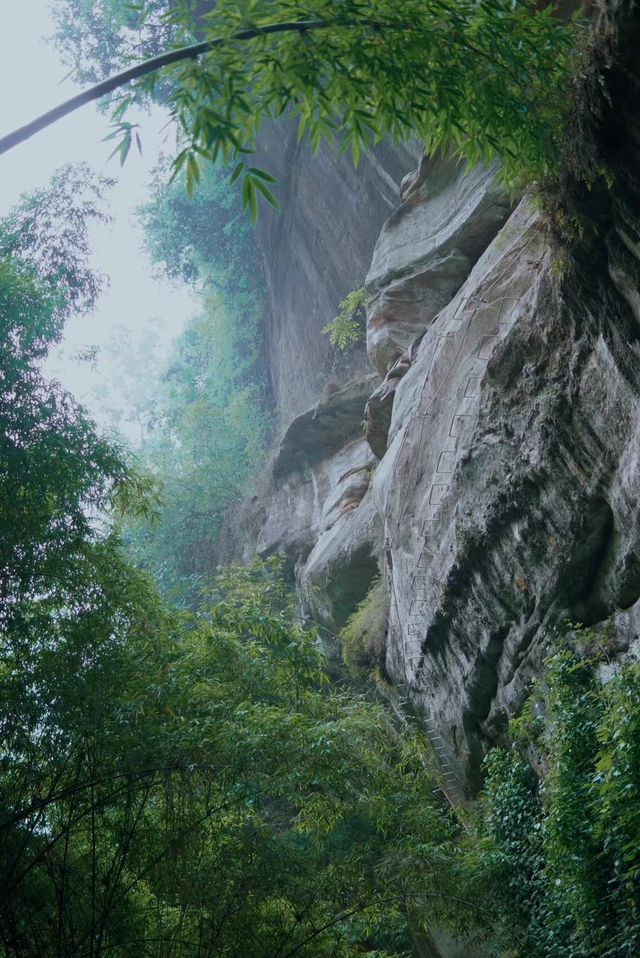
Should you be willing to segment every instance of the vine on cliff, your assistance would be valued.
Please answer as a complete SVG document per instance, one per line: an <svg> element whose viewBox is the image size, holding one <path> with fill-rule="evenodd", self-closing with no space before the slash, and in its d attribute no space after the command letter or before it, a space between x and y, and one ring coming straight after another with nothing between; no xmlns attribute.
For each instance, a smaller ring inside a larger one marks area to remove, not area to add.
<svg viewBox="0 0 640 958"><path fill-rule="evenodd" d="M492 888L490 902L504 945L517 948L516 954L535 958L626 958L636 953L640 939L640 677L638 663L626 663L611 677L603 676L602 667L608 665L607 644L592 629L578 630L579 645L567 644L548 659L546 674L533 693L526 723L515 722L518 735L512 751L493 750L486 761L487 780L481 804L485 817L476 836L471 858ZM539 771L537 777L532 770L532 758Z"/></svg>

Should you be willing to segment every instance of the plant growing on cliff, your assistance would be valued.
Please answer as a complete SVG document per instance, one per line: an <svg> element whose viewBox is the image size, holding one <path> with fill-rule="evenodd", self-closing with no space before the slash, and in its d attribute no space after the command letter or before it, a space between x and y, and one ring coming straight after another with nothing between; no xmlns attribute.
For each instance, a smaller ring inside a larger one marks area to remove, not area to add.
<svg viewBox="0 0 640 958"><path fill-rule="evenodd" d="M531 735L524 756L516 746L507 752L498 749L489 754L483 804L485 815L471 855L473 874L483 873L492 890L488 904L502 933L502 944L532 958L557 958L563 956L598 958L628 958L640 948L640 669L636 663L624 665L606 682L599 673L599 665L608 662L605 648L593 630L578 630L578 651L567 645L548 659L546 676L536 691L545 713L544 723L536 719L533 728L541 772L538 777L531 770Z"/></svg>
<svg viewBox="0 0 640 958"><path fill-rule="evenodd" d="M367 595L350 617L340 634L340 639L343 645L343 656L345 663L355 675L377 676L384 667L385 661L387 631L388 627L389 601L381 579L375 579Z"/></svg>
<svg viewBox="0 0 640 958"><path fill-rule="evenodd" d="M540 12L533 3L512 4L511 0L455 0L317 0L310 4L300 0L220 0L212 10L181 0L169 5L163 19L171 28L172 46L164 53L112 77L0 141L2 152L74 109L138 80L137 93L152 94L160 79L169 78L169 108L177 129L179 145L174 170L185 169L190 190L198 181L203 157L232 164L232 180L240 179L243 205L256 217L260 197L274 204L273 177L249 160L264 119L292 117L315 151L324 139L351 153L354 160L383 137L403 138L418 133L430 154L440 148L452 149L471 163L500 156L505 178L545 173L556 161L561 119L557 96L567 77L571 35L569 27L555 18L551 6ZM114 114L115 131L122 133L121 156L125 157L134 132L124 119L130 94L121 97ZM156 5L142 4L139 23L143 28L146 14L156 17Z"/></svg>
<svg viewBox="0 0 640 958"><path fill-rule="evenodd" d="M364 288L360 288L351 292L339 305L338 315L329 323L323 327L322 333L329 336L330 344L343 352L350 346L358 343L362 337L363 327L367 297Z"/></svg>

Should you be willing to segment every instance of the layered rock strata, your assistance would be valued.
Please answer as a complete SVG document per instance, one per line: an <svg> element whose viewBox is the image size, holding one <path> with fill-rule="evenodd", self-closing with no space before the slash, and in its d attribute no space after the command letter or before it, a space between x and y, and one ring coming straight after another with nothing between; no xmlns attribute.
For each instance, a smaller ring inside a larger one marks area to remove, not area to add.
<svg viewBox="0 0 640 958"><path fill-rule="evenodd" d="M634 51L640 25L637 11L624 22L625 52L608 71L600 123L580 145L595 168L608 168L608 177L595 173L588 186L582 181L591 171L582 165L565 179L559 209L578 211L573 236L553 243L525 199L476 265L462 288L432 321L395 393L388 449L375 473L374 498L385 523L385 551L391 606L387 663L389 672L423 716L453 777L467 792L478 786L485 747L500 740L508 715L516 711L568 621L594 625L614 619L621 650L636 643L640 586L640 161L637 117L632 113L639 87ZM586 85L602 87L602 74L596 70Z"/></svg>
<svg viewBox="0 0 640 958"><path fill-rule="evenodd" d="M418 171L403 181L402 202L385 224L376 246L365 284L369 299L367 330L367 349L370 360L383 377L434 317L451 299L469 274L470 269L504 222L510 211L510 200L497 183L494 169L477 168L469 170L456 159L439 157L431 160L423 159Z"/></svg>
<svg viewBox="0 0 640 958"><path fill-rule="evenodd" d="M508 715L517 710L567 621L616 625L616 655L638 646L640 579L640 136L635 108L640 88L635 52L640 41L640 17L633 7L620 8L622 46L596 60L573 113L576 126L549 220L563 226L562 242L552 238L527 198L513 211L490 170L466 171L449 159L426 163L404 180L401 203L382 229L367 280L370 302L366 347L379 376L362 377L311 407L293 422L256 498L236 512L233 524L246 522L241 553L285 551L306 613L335 633L363 596L379 567L384 574L391 607L386 666L390 678L421 716L446 769L446 788L456 802L478 788L485 749L503 737ZM361 423L367 398L366 437Z"/></svg>
<svg viewBox="0 0 640 958"><path fill-rule="evenodd" d="M440 159L422 163L419 170L404 183L402 205L386 224L377 246L370 278L374 303L402 301L386 294L389 287L398 288L400 277L404 294L412 296L415 312L411 324L395 323L388 339L405 350L381 383L375 373L353 379L294 418L286 430L278 451L258 482L259 493L236 509L223 531L220 553L227 559L283 552L297 583L304 615L321 624L328 636L336 633L365 594L381 567L383 514L378 511L369 487L372 472L385 452L395 388L414 358L419 338L433 318L436 300L428 296L429 280L439 272L443 260L448 260L446 296L450 297L465 279L476 258L507 216L510 207L491 170L466 172L458 162ZM297 381L305 378L306 363L314 361L311 352L302 364L296 352L287 357L288 375ZM413 223L414 244L408 243L408 222ZM456 210L456 196L464 196L464 209ZM402 245L411 262L402 266ZM298 384L295 403L304 394ZM428 302L422 313L416 306ZM386 315L395 319L389 307Z"/></svg>

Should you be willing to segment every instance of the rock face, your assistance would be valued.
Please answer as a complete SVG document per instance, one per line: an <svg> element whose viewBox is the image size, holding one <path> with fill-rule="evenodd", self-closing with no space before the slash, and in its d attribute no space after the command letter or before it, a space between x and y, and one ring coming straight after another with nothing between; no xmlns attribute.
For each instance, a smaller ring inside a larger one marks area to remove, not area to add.
<svg viewBox="0 0 640 958"><path fill-rule="evenodd" d="M525 199L473 269L465 284L431 322L412 364L396 390L387 451L374 477L374 499L385 524L385 551L391 603L387 666L396 684L404 686L432 733L437 735L462 787L472 791L480 782L480 763L486 746L500 740L508 715L517 708L566 621L596 624L613 617L623 647L637 639L640 578L640 188L637 120L630 108L639 83L631 43L628 63L623 59L609 77L611 102L603 112L602 127L584 149L610 164L612 184L595 181L589 191L576 176L565 183L565 203L581 211L581 230L560 249L551 242ZM640 34L638 21L629 36Z"/></svg>
<svg viewBox="0 0 640 958"><path fill-rule="evenodd" d="M405 324L404 355L396 361L382 384L367 362L368 375L362 376L363 350L341 372L357 376L345 386L317 401L320 379L328 374L302 326L298 346L289 353L275 344L274 379L281 382L284 395L281 412L283 419L307 396L315 402L292 420L273 459L258 483L258 494L235 510L223 529L220 553L227 559L247 559L253 554L285 553L290 571L296 578L304 614L320 623L328 633L336 633L364 596L381 566L383 514L378 510L369 488L372 471L386 450L395 387L416 357L417 340L434 316L429 308L423 314L416 310L411 327ZM401 273L404 292L419 289L413 304L425 301L425 292L439 260L449 257L457 266L448 295L463 282L475 260L507 214L507 204L490 171L465 174L456 162L442 160L422 165L403 190L405 200L386 226L378 246L376 282L379 296L387 301L385 282L395 283ZM397 225L409 220L421 224L422 250L407 270L402 267ZM351 233L345 229L330 251L336 266L343 269ZM356 223L361 233L363 215L369 224L371 212L361 198ZM453 215L455 190L462 190L466 209ZM380 191L380 160L372 158L377 177L367 188ZM328 251L321 245L314 248L314 262L327 262ZM296 254L309 258L304 272L307 278L311 265L309 240ZM432 172L434 181L425 200L425 178ZM304 290L298 273L286 279ZM298 215L321 215L310 208ZM319 339L323 352L327 347L326 336ZM279 322L283 332L288 327L281 315ZM465 219L468 224L468 238L463 237ZM398 328L394 329L395 343L400 343ZM319 287L328 292L327 277ZM317 316L310 325L317 331ZM353 191L353 184L345 183L345 189ZM398 186L393 201L397 206Z"/></svg>
<svg viewBox="0 0 640 958"><path fill-rule="evenodd" d="M371 371L364 346L338 354L320 330L337 315L338 306L348 293L362 286L371 260L372 251L382 225L397 205L399 179L415 164L418 149L382 143L355 168L348 156L339 156L336 150L324 144L314 158L305 142L299 144L293 124L271 123L261 131L256 162L279 178L278 198L282 210L274 211L264 204L257 227L258 240L263 252L269 304L265 335L266 360L281 429L316 401L328 379L335 379L340 385Z"/></svg>
<svg viewBox="0 0 640 958"><path fill-rule="evenodd" d="M411 351L407 349L393 365L378 388L370 395L365 408L365 429L366 437L372 451L377 458L381 459L386 452L394 399L396 390L400 380L407 372L411 364Z"/></svg>
<svg viewBox="0 0 640 958"><path fill-rule="evenodd" d="M297 124L286 121L265 122L259 133L255 157L256 165L270 172L280 181L275 189L281 210L275 211L263 202L255 233L263 255L268 301L264 319L265 361L270 377L278 429L282 432L294 418L318 400L328 379L333 378L341 385L370 372L364 345L338 356L321 329L337 315L338 306L348 293L362 286L370 264L372 251L381 227L397 205L398 184L420 155L419 145L382 142L354 168L350 158L324 142L314 157L306 141L298 142ZM210 11L213 0L195 0L193 14L195 23Z"/></svg>
<svg viewBox="0 0 640 958"><path fill-rule="evenodd" d="M378 569L377 544L381 538L380 523L369 492L371 472L376 461L363 434L363 413L366 400L379 381L377 375L369 373L320 401L292 422L271 462L257 482L258 494L243 503L228 517L222 532L220 553L227 560L245 561L254 555L285 554L290 574L296 577L303 600L303 611L306 616L319 622L328 634L336 632L366 593Z"/></svg>
<svg viewBox="0 0 640 958"><path fill-rule="evenodd" d="M607 267L612 281L588 293L574 275L563 284L550 274L552 259L545 236L525 200L476 266L464 286L432 324L396 394L388 451L375 475L376 508L385 516L385 541L392 598L388 667L396 682L407 686L415 703L449 745L449 762L457 763L461 779L472 787L477 783L484 746L498 739L506 714L515 710L564 621L595 623L634 604L640 595L640 551L638 439L640 435L640 352L637 338L640 313L630 294L640 282L640 258L622 242Z"/></svg>
<svg viewBox="0 0 640 958"><path fill-rule="evenodd" d="M440 157L429 161L423 160L418 171L403 180L403 202L386 223L378 240L366 281L369 303L367 323L367 351L373 364L383 376L435 316L449 301L465 280L473 264L504 222L510 211L510 205L505 193L496 183L495 171L479 167L467 172L464 165L453 159Z"/></svg>
<svg viewBox="0 0 640 958"><path fill-rule="evenodd" d="M577 149L558 190L556 221L571 225L573 235L557 244L526 197L512 213L490 170L466 172L450 160L423 164L403 181L402 202L383 227L367 280L370 301L367 336L369 354L381 377L359 373L352 383L311 407L291 424L259 494L234 514L234 524L244 524L241 553L285 551L306 613L336 633L381 569L391 605L386 664L391 679L413 703L452 770L445 784L455 801L479 787L482 756L500 737L567 620L592 625L612 619L618 634L615 654L640 641L640 129L634 111L640 86L635 51L640 40L640 13L627 15L624 48L607 75L604 96L601 70L588 80L591 122L576 121ZM292 352L290 376L297 376L309 361ZM299 403L312 381L311 372L292 405ZM362 432L363 410L367 399L366 438Z"/></svg>
<svg viewBox="0 0 640 958"><path fill-rule="evenodd" d="M396 683L407 686L431 726L444 736L464 776L481 750L477 740L484 724L499 720L500 709L512 705L508 689L545 612L534 608L543 588L537 577L550 575L550 567L540 565L556 527L540 525L540 512L523 523L523 510L528 499L533 500L545 467L541 461L541 433L559 394L538 395L541 358L528 340L539 323L539 299L546 270L545 241L525 200L473 269L466 283L430 326L420 344L415 361L397 388L387 452L377 470L374 491L377 508L385 519L385 550L391 593L388 668ZM517 407L507 395L507 386L515 392L530 389L526 402L520 395ZM528 324L527 348L519 344ZM535 413L541 407L542 425ZM495 383L498 368L503 380ZM540 553L534 562L531 549Z"/></svg>
<svg viewBox="0 0 640 958"><path fill-rule="evenodd" d="M379 460L383 457L387 449L395 393L400 381L410 368L416 357L419 345L423 337L423 332L391 367L381 384L368 399L365 409L365 433L372 451Z"/></svg>

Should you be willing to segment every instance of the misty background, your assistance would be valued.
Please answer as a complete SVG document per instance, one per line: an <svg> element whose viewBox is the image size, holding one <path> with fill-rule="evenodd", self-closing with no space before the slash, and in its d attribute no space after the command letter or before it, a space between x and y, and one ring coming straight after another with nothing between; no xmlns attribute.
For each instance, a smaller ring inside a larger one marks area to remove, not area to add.
<svg viewBox="0 0 640 958"><path fill-rule="evenodd" d="M128 330L138 356L153 355L157 361L168 355L170 344L197 307L197 295L180 283L170 283L155 274L144 248L142 226L136 221L135 210L148 198L151 173L162 150L170 151L174 141L163 109L154 108L147 112L130 111L129 120L140 123L143 146L142 156L133 148L123 168L116 157L109 159L114 143L102 140L110 132L109 117L90 104L0 157L0 216L4 216L25 192L47 185L54 171L65 164L85 162L102 175L118 180L105 199L112 224L92 227L93 265L108 277L109 283L92 315L72 318L66 324L63 342L47 359L47 373L62 382L105 428L110 425L100 398L121 388L123 376L132 375L115 365L108 346L121 336L120 326ZM4 135L78 92L82 88L64 76L67 71L49 38L54 28L50 9L55 0L2 0L5 29L0 36L0 80L4 91L0 135ZM135 425L122 422L118 428L134 443L138 438ZM137 372L142 378L147 371L142 365Z"/></svg>

